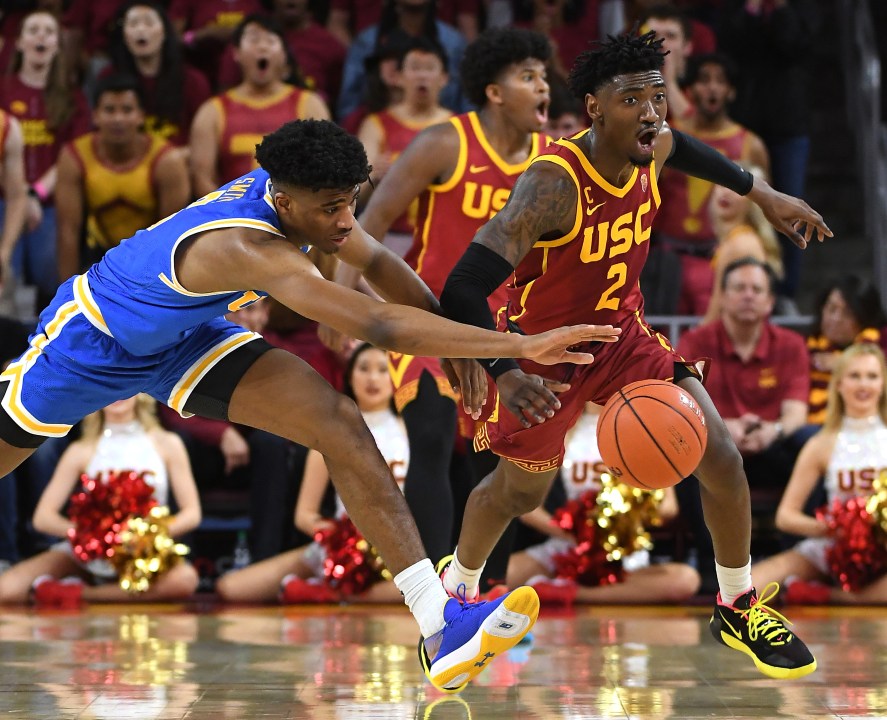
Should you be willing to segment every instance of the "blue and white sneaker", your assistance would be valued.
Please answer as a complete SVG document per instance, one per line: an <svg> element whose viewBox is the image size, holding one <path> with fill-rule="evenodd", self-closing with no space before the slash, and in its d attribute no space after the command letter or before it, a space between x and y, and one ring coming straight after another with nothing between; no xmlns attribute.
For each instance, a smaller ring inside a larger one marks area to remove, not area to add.
<svg viewBox="0 0 887 720"><path fill-rule="evenodd" d="M419 642L419 657L426 676L437 689L449 693L458 693L496 657L513 647L529 632L538 617L539 601L536 591L529 587L520 587L495 600L464 604L451 598L444 607L445 627L436 634ZM427 646L437 647L432 660Z"/></svg>

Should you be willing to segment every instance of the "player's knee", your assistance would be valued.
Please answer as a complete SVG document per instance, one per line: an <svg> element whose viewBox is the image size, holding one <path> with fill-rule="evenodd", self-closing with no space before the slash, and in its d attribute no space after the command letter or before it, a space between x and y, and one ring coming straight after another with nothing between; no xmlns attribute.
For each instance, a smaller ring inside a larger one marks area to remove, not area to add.
<svg viewBox="0 0 887 720"><path fill-rule="evenodd" d="M346 396L340 395L332 403L327 416L322 418L317 418L317 429L320 445L317 449L325 455L332 453L341 454L346 445L358 450L368 447L375 447L375 442L355 402Z"/></svg>
<svg viewBox="0 0 887 720"><path fill-rule="evenodd" d="M698 474L703 481L709 478L717 478L728 479L741 478L743 473L743 461L738 449L726 431L722 433L715 432L709 435L705 456L700 466Z"/></svg>
<svg viewBox="0 0 887 720"><path fill-rule="evenodd" d="M497 504L508 510L513 517L519 516L532 511L541 505L544 501L546 493L546 488L516 487L511 486L496 499Z"/></svg>

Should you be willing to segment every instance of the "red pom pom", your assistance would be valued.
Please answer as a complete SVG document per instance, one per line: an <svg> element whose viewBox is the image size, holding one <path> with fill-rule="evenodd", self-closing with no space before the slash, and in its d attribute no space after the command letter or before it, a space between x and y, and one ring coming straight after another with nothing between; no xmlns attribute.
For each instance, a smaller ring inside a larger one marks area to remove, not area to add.
<svg viewBox="0 0 887 720"><path fill-rule="evenodd" d="M146 516L149 510L156 505L153 488L145 479L145 472L138 473L132 470L108 472L104 478L99 474L94 478L82 477L83 490L75 494L70 500L68 514L74 525L68 534L75 556L84 562L100 558L107 559L113 555L112 547L119 543L119 533L128 518Z"/></svg>
<svg viewBox="0 0 887 720"><path fill-rule="evenodd" d="M385 567L381 558L363 537L350 518L344 516L335 522L334 527L321 530L315 535L315 539L326 551L326 557L324 561L324 579L328 586L341 592L345 597L359 595L379 580L391 578L391 573Z"/></svg>
<svg viewBox="0 0 887 720"><path fill-rule="evenodd" d="M577 544L567 552L556 555L553 559L558 577L573 580L582 585L589 586L606 585L622 581L623 575L622 561L607 560L607 555L596 519L596 503L598 490L590 490L579 498L568 502L554 513L554 524L573 535Z"/></svg>
<svg viewBox="0 0 887 720"><path fill-rule="evenodd" d="M873 582L887 571L887 548L881 543L876 535L876 527L872 517L866 509L867 498L857 497L845 501L835 500L832 505L817 512L817 517L827 524L828 535L833 541L825 556L833 579L844 591L857 591Z"/></svg>

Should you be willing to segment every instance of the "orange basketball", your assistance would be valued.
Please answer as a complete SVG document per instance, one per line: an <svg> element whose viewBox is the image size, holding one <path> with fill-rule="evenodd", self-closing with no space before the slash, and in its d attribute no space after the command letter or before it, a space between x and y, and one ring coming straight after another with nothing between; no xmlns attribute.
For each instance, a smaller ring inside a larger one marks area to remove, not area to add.
<svg viewBox="0 0 887 720"><path fill-rule="evenodd" d="M604 407L597 424L597 438L601 458L618 480L639 488L649 490L673 486L694 472L702 458L707 442L707 429L704 416L692 396L674 383L656 380L643 380L625 386L611 397Z"/></svg>

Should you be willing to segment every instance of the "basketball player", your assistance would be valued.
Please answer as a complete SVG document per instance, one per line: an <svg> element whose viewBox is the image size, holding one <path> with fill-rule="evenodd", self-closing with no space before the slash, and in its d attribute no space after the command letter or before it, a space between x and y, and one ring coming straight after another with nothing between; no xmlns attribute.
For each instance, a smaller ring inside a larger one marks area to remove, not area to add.
<svg viewBox="0 0 887 720"><path fill-rule="evenodd" d="M638 278L648 253L650 228L660 200L657 179L662 164L728 187L759 204L770 221L804 248L815 232L820 240L832 234L819 215L801 200L783 195L704 144L667 126L664 120L667 108L661 43L652 32L640 37L629 34L610 39L578 57L569 78L572 91L584 100L593 126L582 135L557 141L522 175L505 207L481 229L449 277L440 302L448 316L490 328L494 326L485 297L510 276L507 318L500 318L499 329L532 333L566 322L610 322L624 331L617 345L596 347L595 363L587 368L551 367L505 359L485 363L497 380L500 396L496 412L477 434L475 445L490 447L502 457L495 471L476 488L469 499L455 557L442 578L449 592L464 584L469 598L488 553L512 518L539 506L564 456L564 437L588 401L603 405L621 386L643 379L673 380L694 397L708 419L708 446L698 470L705 516L714 541L719 593L710 629L718 640L751 656L760 671L774 678L798 678L813 671L817 663L802 641L757 597L751 581L749 492L740 456L702 383L697 368L675 353L666 339L645 324ZM530 404L512 388L540 383L543 377L569 385L553 405Z"/></svg>
<svg viewBox="0 0 887 720"><path fill-rule="evenodd" d="M318 94L286 83L284 79L289 73L286 39L281 28L272 18L262 15L250 15L239 25L234 34L235 58L242 71L243 81L235 87L206 101L195 114L190 136L190 149L194 190L198 197L214 191L218 186L255 169L254 149L263 136L288 121L301 118L329 119L330 115L326 105Z"/></svg>
<svg viewBox="0 0 887 720"><path fill-rule="evenodd" d="M28 350L0 375L0 477L14 469L49 437L64 436L83 415L143 390L183 415L199 414L262 429L322 452L350 517L384 558L422 630L427 677L439 688L458 691L491 659L519 641L537 618L538 597L526 587L476 609L448 598L430 561L426 558L411 514L353 401L344 399L303 361L221 317L270 294L296 312L373 343L404 352L443 356L527 355L543 362L592 362L591 355L570 353L565 348L592 339L615 340L620 332L610 327L565 328L537 337L508 336L457 324L416 308L381 302L323 279L299 245L306 244L357 266L388 300L425 295L429 309L437 302L403 261L367 236L352 217L357 189L370 172L362 144L331 121L294 121L265 137L255 153L263 169L237 179L111 249L88 273L67 280L42 315Z"/></svg>
<svg viewBox="0 0 887 720"><path fill-rule="evenodd" d="M461 67L464 94L480 110L459 115L423 131L398 157L361 216L361 223L373 237L382 237L417 197L420 201L412 245L404 258L435 295L439 296L447 276L478 229L503 206L518 176L544 147L547 139L542 133L550 96L544 68L552 50L543 35L524 29L487 30L467 48ZM454 500L451 493L449 471L457 423L456 395L437 358L392 353L389 358L395 389L395 402L404 419L410 441L411 462L403 489L431 558L442 558L452 547ZM489 301L494 312L505 304L504 288ZM506 559L497 577L505 577ZM466 435L473 436L473 421Z"/></svg>

